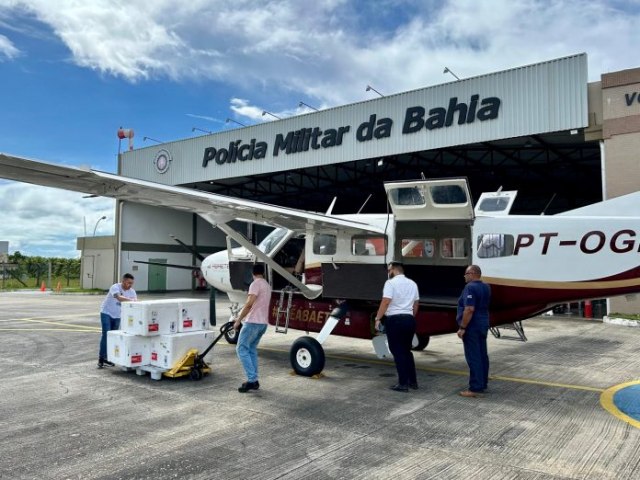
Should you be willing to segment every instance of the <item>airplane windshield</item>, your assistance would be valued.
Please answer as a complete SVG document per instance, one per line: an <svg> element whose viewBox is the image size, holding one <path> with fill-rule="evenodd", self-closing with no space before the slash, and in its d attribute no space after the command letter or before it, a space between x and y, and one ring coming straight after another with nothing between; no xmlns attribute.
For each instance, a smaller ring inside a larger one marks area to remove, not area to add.
<svg viewBox="0 0 640 480"><path fill-rule="evenodd" d="M268 255L272 252L276 245L278 245L284 236L287 234L288 230L284 228L277 228L274 230L261 241L258 247L262 252Z"/></svg>

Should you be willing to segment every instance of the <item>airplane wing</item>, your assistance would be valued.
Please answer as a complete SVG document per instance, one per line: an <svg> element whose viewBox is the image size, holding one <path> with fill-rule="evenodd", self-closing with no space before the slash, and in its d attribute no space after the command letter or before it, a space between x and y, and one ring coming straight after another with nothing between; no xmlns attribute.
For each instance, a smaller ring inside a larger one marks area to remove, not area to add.
<svg viewBox="0 0 640 480"><path fill-rule="evenodd" d="M196 213L214 225L223 224L235 219L253 223L263 224L295 230L305 230L308 226L318 230L340 230L352 233L384 233L382 229L368 224L301 210L288 208L180 187L175 187L88 169L56 165L0 153L0 178L80 192L88 194L156 206L161 206Z"/></svg>

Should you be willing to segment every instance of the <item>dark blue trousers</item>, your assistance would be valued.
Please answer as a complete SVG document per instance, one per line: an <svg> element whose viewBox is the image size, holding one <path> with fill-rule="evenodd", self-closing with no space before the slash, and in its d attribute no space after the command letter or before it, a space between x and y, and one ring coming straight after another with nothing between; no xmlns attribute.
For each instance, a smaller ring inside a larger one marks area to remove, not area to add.
<svg viewBox="0 0 640 480"><path fill-rule="evenodd" d="M475 392L481 392L487 389L489 369L489 361L487 349L487 338L488 330L484 329L471 329L464 332L463 339L465 358L469 367L470 371L469 390Z"/></svg>
<svg viewBox="0 0 640 480"><path fill-rule="evenodd" d="M398 384L407 386L411 383L417 383L416 371L413 354L411 350L412 346L412 340L416 330L416 323L413 315L401 315L386 316L385 326L389 348L394 358L395 363L398 375Z"/></svg>

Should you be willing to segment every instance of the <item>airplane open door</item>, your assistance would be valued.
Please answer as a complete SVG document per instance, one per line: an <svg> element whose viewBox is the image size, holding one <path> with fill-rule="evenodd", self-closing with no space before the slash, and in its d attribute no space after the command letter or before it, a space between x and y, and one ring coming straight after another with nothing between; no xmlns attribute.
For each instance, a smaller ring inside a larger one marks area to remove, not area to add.
<svg viewBox="0 0 640 480"><path fill-rule="evenodd" d="M439 305L449 308L457 305L457 299L464 285L464 271L471 262L472 254L471 229L474 218L473 204L466 178L455 178L451 179L425 180L386 183L385 188L395 219L395 236L393 250L393 259L404 263L406 275L418 284L422 303Z"/></svg>
<svg viewBox="0 0 640 480"><path fill-rule="evenodd" d="M452 179L426 180L385 183L385 189L392 209L397 221L454 220L473 220L474 214L467 178L454 178Z"/></svg>

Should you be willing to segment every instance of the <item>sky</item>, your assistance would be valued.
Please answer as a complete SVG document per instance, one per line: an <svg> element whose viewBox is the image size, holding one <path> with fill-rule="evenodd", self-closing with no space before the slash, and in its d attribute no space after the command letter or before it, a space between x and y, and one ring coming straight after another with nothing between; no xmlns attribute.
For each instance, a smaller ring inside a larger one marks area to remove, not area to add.
<svg viewBox="0 0 640 480"><path fill-rule="evenodd" d="M263 109L283 118L307 111L298 106L300 101L319 109L371 99L376 93L364 91L368 83L385 95L456 80L443 72L445 65L461 79L583 52L588 54L589 81L596 81L605 73L639 66L640 24L640 0L313 0L189 0L91 0L0 0L0 152L56 163L115 172L119 127L135 129L134 146L150 146L155 140L170 141L236 127L227 117L247 125L270 120ZM107 199L88 199L79 194L0 180L0 240L10 241L9 251L23 254L77 258L76 236L107 235L114 233L114 201Z"/></svg>

